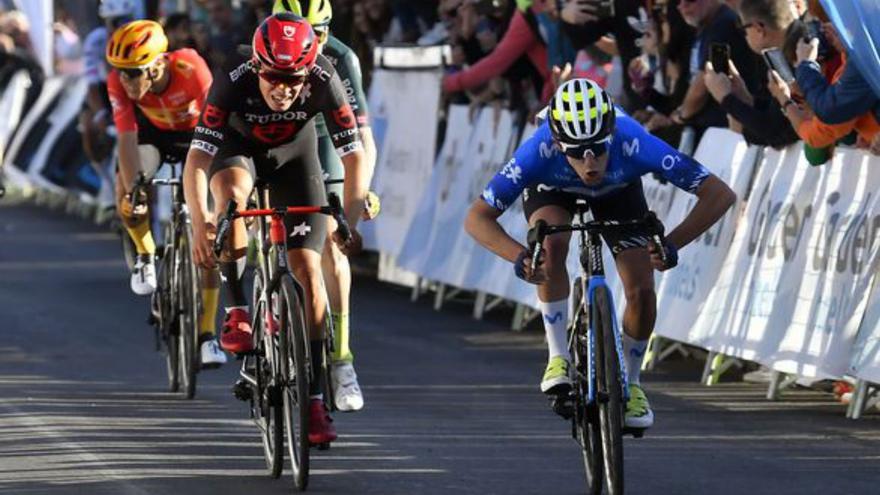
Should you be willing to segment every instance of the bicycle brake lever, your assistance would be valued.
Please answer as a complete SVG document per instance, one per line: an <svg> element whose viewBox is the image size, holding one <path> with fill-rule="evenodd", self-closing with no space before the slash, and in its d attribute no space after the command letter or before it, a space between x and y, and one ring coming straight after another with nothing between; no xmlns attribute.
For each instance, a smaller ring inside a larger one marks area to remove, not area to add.
<svg viewBox="0 0 880 495"><path fill-rule="evenodd" d="M343 242L348 242L351 238L351 230L345 217L339 196L333 192L328 195L328 204L329 204L332 216L337 221L337 231L342 238Z"/></svg>
<svg viewBox="0 0 880 495"><path fill-rule="evenodd" d="M213 249L216 256L219 258L224 246L227 235L231 225L231 222L237 210L237 202L231 198L227 204L227 207L225 213L221 218L218 224L216 237L215 237Z"/></svg>
<svg viewBox="0 0 880 495"><path fill-rule="evenodd" d="M531 269L533 273L538 268L543 246L543 241L546 236L547 224L544 220L538 220L533 228L529 230L527 237L527 242L532 250L531 261Z"/></svg>

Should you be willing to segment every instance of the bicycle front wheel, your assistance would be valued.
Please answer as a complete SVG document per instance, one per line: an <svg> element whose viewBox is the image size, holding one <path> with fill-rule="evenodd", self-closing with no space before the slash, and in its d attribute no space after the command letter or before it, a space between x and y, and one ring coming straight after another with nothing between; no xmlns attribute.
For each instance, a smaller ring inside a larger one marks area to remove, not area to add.
<svg viewBox="0 0 880 495"><path fill-rule="evenodd" d="M292 276L286 273L281 279L279 288L281 297L279 301L281 356L282 391L284 407L285 431L295 488L301 491L306 489L308 483L309 467L309 442L308 438L309 422L309 365L307 361L305 316L300 293Z"/></svg>
<svg viewBox="0 0 880 495"><path fill-rule="evenodd" d="M283 468L284 432L284 409L281 391L280 352L278 348L279 337L274 330L277 325L273 304L267 294L262 270L258 268L254 272L253 295L253 311L254 319L252 328L259 334L258 352L253 361L253 370L256 386L252 401L252 411L254 419L260 429L266 463L271 477L278 478Z"/></svg>
<svg viewBox="0 0 880 495"><path fill-rule="evenodd" d="M191 232L186 224L182 222L177 253L178 278L177 283L179 318L179 373L181 380L182 390L186 399L193 399L196 389L196 378L200 365L200 360L196 343L199 320L199 303L200 299L197 269L192 259L191 251L192 241Z"/></svg>
<svg viewBox="0 0 880 495"><path fill-rule="evenodd" d="M595 333L596 381L600 431L601 435L605 482L609 495L619 495L623 493L624 484L622 427L624 415L622 385L619 362L613 326L611 300L606 287L600 286L595 289L591 315L591 319Z"/></svg>
<svg viewBox="0 0 880 495"><path fill-rule="evenodd" d="M589 403L590 352L588 325L585 302L580 277L573 284L572 293L576 308L570 335L571 351L574 371L575 411L573 418L576 439L581 448L585 468L587 491L590 495L598 495L602 493L603 483L603 471L602 444L598 411L595 403Z"/></svg>

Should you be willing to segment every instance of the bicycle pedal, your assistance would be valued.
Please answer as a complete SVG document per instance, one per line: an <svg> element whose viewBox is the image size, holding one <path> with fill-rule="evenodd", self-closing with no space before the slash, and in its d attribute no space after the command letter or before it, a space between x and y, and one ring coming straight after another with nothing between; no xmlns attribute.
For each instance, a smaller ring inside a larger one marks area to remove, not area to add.
<svg viewBox="0 0 880 495"><path fill-rule="evenodd" d="M238 379L232 388L233 394L236 399L243 401L248 401L252 400L252 391L250 386L248 382L243 379Z"/></svg>
<svg viewBox="0 0 880 495"><path fill-rule="evenodd" d="M638 439L642 438L644 436L646 429L644 428L640 428L622 427L622 435L631 435L633 438Z"/></svg>
<svg viewBox="0 0 880 495"><path fill-rule="evenodd" d="M556 414L567 420L574 418L574 397L570 394L562 394L551 398L551 408Z"/></svg>

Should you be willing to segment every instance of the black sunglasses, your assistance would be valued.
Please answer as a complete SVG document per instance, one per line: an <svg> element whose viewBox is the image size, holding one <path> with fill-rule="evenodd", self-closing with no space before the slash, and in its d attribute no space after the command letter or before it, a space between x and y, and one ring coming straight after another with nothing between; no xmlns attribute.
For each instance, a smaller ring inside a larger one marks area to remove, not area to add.
<svg viewBox="0 0 880 495"><path fill-rule="evenodd" d="M118 70L128 79L137 79L144 76L147 72L148 68L123 68Z"/></svg>
<svg viewBox="0 0 880 495"><path fill-rule="evenodd" d="M603 142L580 145L570 145L560 142L559 146L566 156L580 160L584 159L589 154L596 158L598 158L604 155L608 152L608 142Z"/></svg>

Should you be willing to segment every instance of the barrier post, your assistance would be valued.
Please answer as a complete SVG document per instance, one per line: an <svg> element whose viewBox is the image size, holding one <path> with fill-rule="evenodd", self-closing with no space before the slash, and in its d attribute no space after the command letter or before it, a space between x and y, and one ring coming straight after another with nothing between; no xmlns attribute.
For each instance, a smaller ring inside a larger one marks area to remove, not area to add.
<svg viewBox="0 0 880 495"><path fill-rule="evenodd" d="M766 399L774 401L779 399L783 390L791 386L797 381L797 377L794 375L790 375L776 371L772 371L771 378L768 388Z"/></svg>

